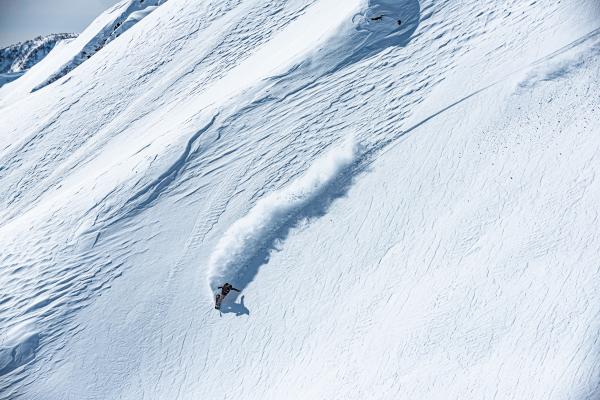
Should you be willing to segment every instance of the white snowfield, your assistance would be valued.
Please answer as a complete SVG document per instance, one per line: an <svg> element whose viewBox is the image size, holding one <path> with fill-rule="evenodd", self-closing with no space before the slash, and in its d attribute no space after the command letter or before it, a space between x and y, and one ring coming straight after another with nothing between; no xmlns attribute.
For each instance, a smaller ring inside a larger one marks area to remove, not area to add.
<svg viewBox="0 0 600 400"><path fill-rule="evenodd" d="M440 0L247 0L130 0L109 9L73 41L61 44L24 75L0 90L0 399L597 399L600 395L600 180L600 3L596 0ZM214 309L214 289L226 280L241 290L227 295L220 312Z"/></svg>

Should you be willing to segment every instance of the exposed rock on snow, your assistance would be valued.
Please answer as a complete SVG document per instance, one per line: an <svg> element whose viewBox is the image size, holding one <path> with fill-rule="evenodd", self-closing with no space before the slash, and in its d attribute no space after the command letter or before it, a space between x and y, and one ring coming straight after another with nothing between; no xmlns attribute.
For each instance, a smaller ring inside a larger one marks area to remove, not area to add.
<svg viewBox="0 0 600 400"><path fill-rule="evenodd" d="M72 58L67 61L55 72L44 81L36 86L31 90L36 91L64 76L83 62L91 57L110 42L129 29L157 8L157 6L168 0L124 0L92 23L91 27L95 28L90 32L86 31L81 36L83 40L73 45L81 48Z"/></svg>
<svg viewBox="0 0 600 400"><path fill-rule="evenodd" d="M60 34L52 34L44 36L39 36L34 39L8 46L0 50L0 86L19 77L34 65L46 57L59 41L74 39L78 35L69 33L62 33Z"/></svg>

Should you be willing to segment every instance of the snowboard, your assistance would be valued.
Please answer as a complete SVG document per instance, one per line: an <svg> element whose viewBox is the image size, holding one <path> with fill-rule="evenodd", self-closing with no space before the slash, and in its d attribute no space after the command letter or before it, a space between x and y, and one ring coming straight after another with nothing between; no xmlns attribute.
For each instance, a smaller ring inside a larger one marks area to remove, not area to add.
<svg viewBox="0 0 600 400"><path fill-rule="evenodd" d="M215 297L215 309L220 310L220 309L223 299L224 296L221 295L221 293L217 293Z"/></svg>

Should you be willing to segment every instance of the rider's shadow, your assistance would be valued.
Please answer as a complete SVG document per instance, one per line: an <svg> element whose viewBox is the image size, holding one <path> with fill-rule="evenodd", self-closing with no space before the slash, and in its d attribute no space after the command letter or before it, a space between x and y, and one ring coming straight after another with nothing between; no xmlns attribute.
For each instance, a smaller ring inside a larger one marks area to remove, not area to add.
<svg viewBox="0 0 600 400"><path fill-rule="evenodd" d="M236 316L249 315L250 313L249 309L245 306L244 301L245 296L241 296L240 303L233 302L233 303L228 302L224 302L221 306L220 311L223 313L235 313Z"/></svg>

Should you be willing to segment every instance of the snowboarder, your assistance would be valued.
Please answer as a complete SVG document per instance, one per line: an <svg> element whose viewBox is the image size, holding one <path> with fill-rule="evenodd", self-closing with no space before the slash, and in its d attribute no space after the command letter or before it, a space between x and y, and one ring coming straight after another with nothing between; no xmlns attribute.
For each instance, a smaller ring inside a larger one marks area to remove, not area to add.
<svg viewBox="0 0 600 400"><path fill-rule="evenodd" d="M221 286L218 287L218 289L221 289L221 292L216 294L215 305L215 309L220 309L221 305L221 304L223 300L231 290L237 291L238 293L242 291L233 287L231 284L226 282L226 283Z"/></svg>

